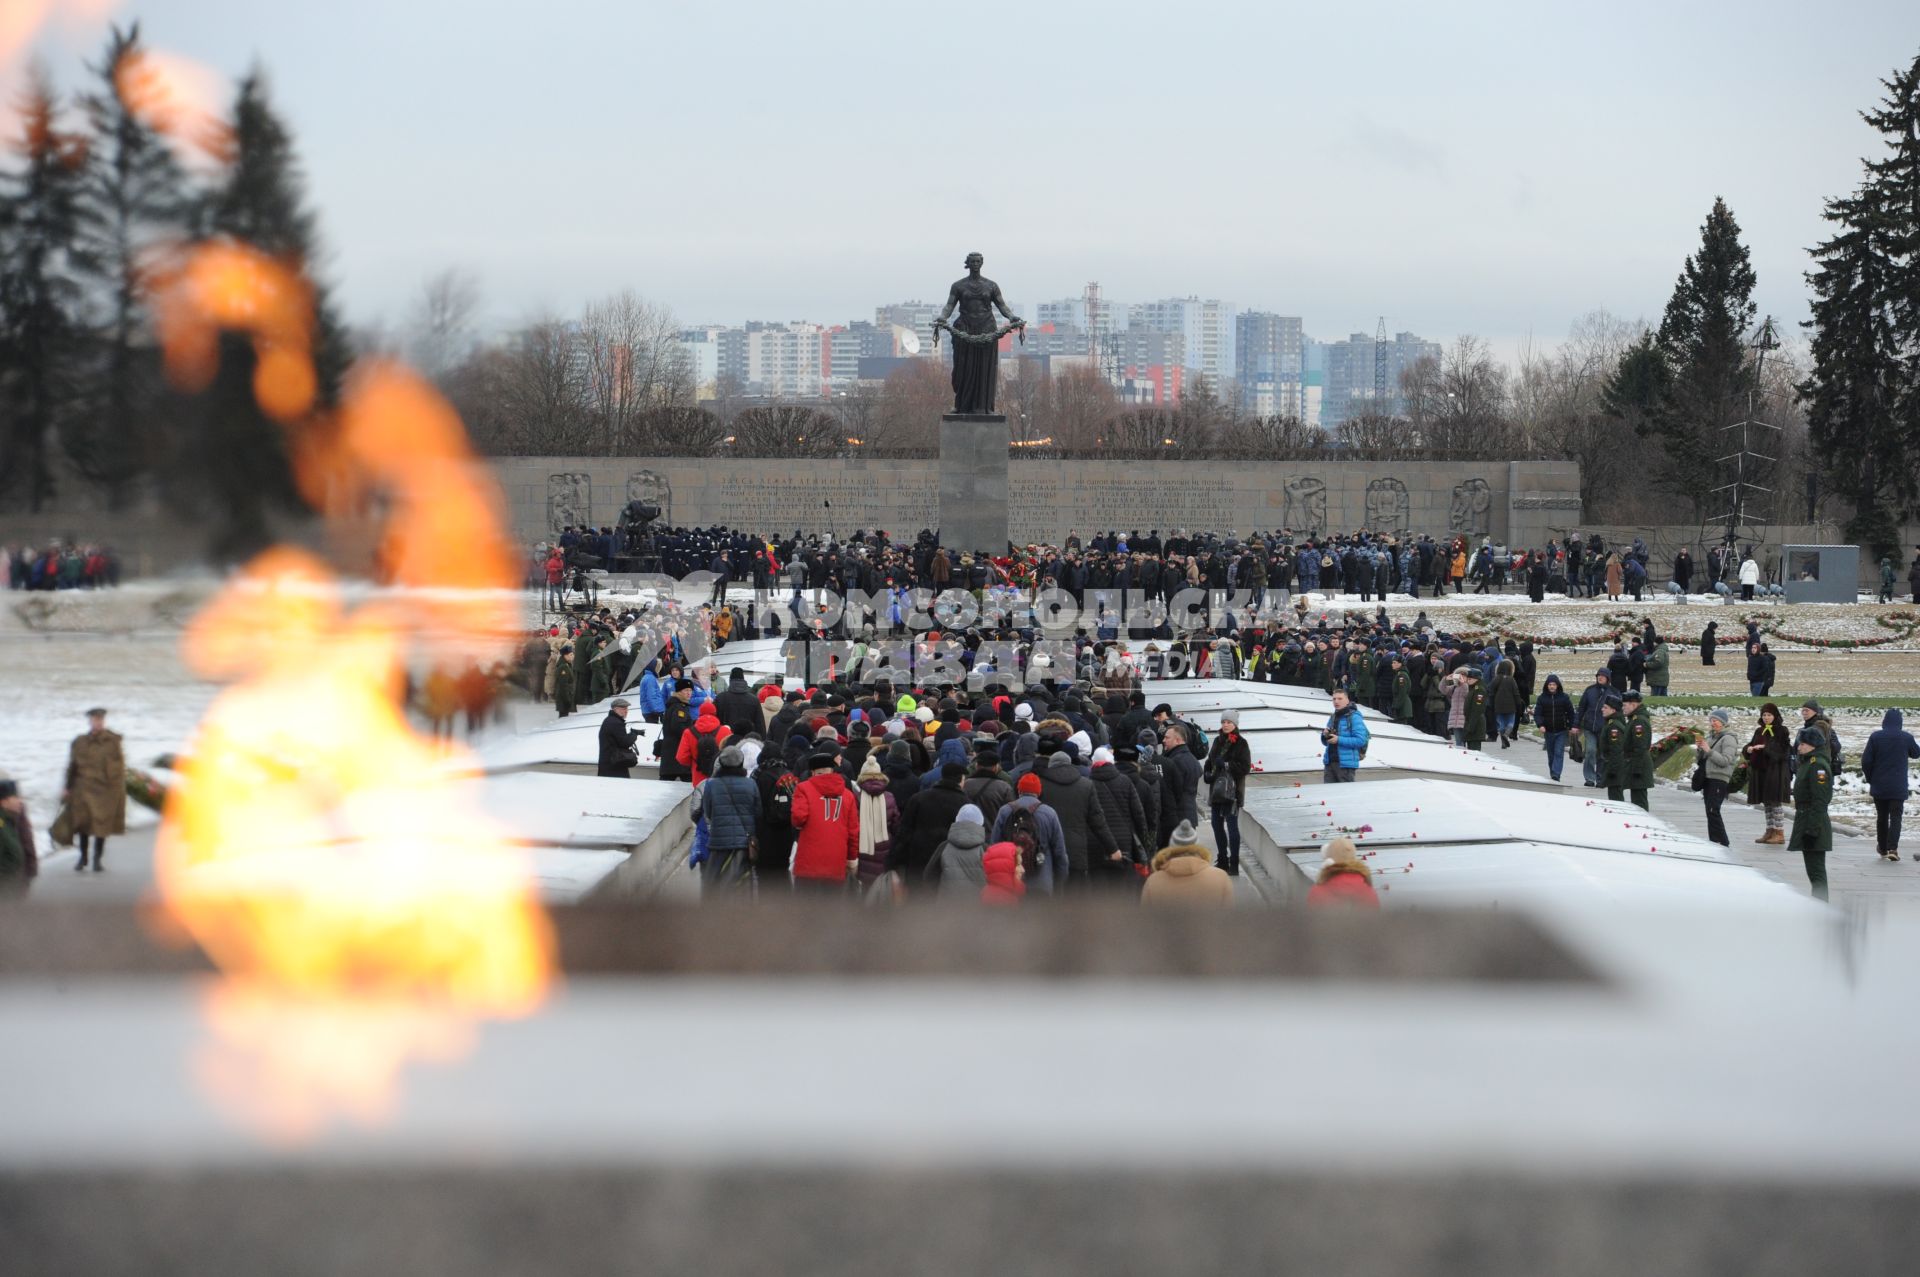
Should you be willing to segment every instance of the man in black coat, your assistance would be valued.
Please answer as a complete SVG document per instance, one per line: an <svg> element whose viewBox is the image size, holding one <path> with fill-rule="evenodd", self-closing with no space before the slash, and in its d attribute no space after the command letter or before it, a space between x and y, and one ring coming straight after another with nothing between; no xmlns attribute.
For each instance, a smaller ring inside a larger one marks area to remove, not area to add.
<svg viewBox="0 0 1920 1277"><path fill-rule="evenodd" d="M1123 849L1106 821L1105 813L1092 781L1081 773L1071 754L1063 748L1034 769L1042 783L1042 800L1059 818L1066 844L1070 869L1070 890L1078 891L1091 885L1090 866L1095 861L1105 861Z"/></svg>
<svg viewBox="0 0 1920 1277"><path fill-rule="evenodd" d="M943 763L940 778L933 786L913 794L902 808L900 825L888 854L888 868L900 871L908 882L917 882L933 854L945 839L960 810L969 800L963 789L966 770L964 763Z"/></svg>
<svg viewBox="0 0 1920 1277"><path fill-rule="evenodd" d="M1203 766L1189 748L1183 728L1177 724L1166 728L1162 738L1164 752L1158 758L1162 774L1162 790L1159 818L1159 841L1162 847L1168 845L1172 830L1185 821L1198 827L1197 792Z"/></svg>
<svg viewBox="0 0 1920 1277"><path fill-rule="evenodd" d="M603 777L630 779L629 751L633 749L640 735L638 729L629 728L626 723L630 702L623 698L616 698L611 704L608 714L599 727L597 775Z"/></svg>
<svg viewBox="0 0 1920 1277"><path fill-rule="evenodd" d="M762 731L765 721L762 715L760 702L749 686L743 670L737 667L731 670L727 687L714 697L717 715L721 723L730 728L734 736L743 740L750 734Z"/></svg>

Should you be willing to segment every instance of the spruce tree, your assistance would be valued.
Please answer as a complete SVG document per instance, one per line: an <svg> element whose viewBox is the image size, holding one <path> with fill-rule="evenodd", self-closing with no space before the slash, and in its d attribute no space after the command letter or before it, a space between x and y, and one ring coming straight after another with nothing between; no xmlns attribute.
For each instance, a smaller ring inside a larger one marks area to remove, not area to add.
<svg viewBox="0 0 1920 1277"><path fill-rule="evenodd" d="M327 295L314 276L318 254L314 215L306 208L304 183L290 132L270 104L264 78L256 70L240 84L226 135L221 174L199 209L195 228L204 237L227 236L289 262L313 282L316 308L313 354L322 407L335 401L349 361L348 346ZM211 385L188 406L185 439L173 455L171 491L220 512L220 521L211 528L211 554L220 561L250 556L271 541L268 518L274 509L297 509L301 505L289 466L286 429L260 411L253 394L254 353L249 339L231 333L221 339L219 368Z"/></svg>
<svg viewBox="0 0 1920 1277"><path fill-rule="evenodd" d="M154 412L162 388L147 309L149 257L165 240L183 235L191 201L187 178L164 140L134 112L127 98L128 77L142 55L138 23L125 30L113 28L101 64L89 68L98 82L80 99L88 121L93 161L86 187L94 286L104 313L89 408L63 431L62 442L77 470L104 487L111 507L123 505L133 479L146 470L153 447Z"/></svg>
<svg viewBox="0 0 1920 1277"><path fill-rule="evenodd" d="M63 127L60 104L40 70L32 71L19 105L21 133L14 145L23 165L19 171L0 175L0 220L6 228L0 242L0 390L7 407L6 453L11 462L0 470L0 482L24 488L29 508L37 512L54 493L55 482L48 445L75 405L87 332L79 273L90 267L82 192L89 164L86 138Z"/></svg>
<svg viewBox="0 0 1920 1277"><path fill-rule="evenodd" d="M1815 294L1811 317L1813 370L1799 388L1808 410L1809 435L1823 472L1854 508L1846 534L1880 554L1897 551L1898 525L1920 499L1920 57L1902 73L1882 82L1887 97L1862 118L1886 140L1886 153L1865 163L1866 179L1853 195L1827 200L1824 216L1836 229L1831 237L1811 251L1817 265L1807 278Z"/></svg>
<svg viewBox="0 0 1920 1277"><path fill-rule="evenodd" d="M1723 200L1717 198L1702 227L1700 250L1687 258L1653 341L1670 376L1657 404L1638 425L1642 434L1658 438L1665 455L1657 480L1660 486L1692 502L1696 515L1706 514L1709 495L1720 479L1717 460L1730 446L1726 428L1742 420L1755 373L1747 351L1748 333L1757 311L1751 297L1756 279L1736 221Z"/></svg>

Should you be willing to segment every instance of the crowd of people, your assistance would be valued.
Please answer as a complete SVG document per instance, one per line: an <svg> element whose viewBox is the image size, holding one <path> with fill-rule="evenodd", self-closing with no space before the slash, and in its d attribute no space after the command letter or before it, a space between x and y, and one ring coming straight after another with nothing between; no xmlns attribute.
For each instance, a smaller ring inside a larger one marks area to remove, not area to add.
<svg viewBox="0 0 1920 1277"><path fill-rule="evenodd" d="M1149 706L1143 691L1096 693L1089 684L1044 680L1024 687L908 686L882 681L785 690L773 679L755 685L736 667L716 690L696 678L677 679L657 661L645 671L644 717L661 725L654 744L661 779L687 781L696 795L695 863L707 891L839 895L852 891L872 900L955 893L993 903L1011 903L1029 895L1124 894L1151 904L1193 900L1230 904L1241 866L1239 817L1252 767L1251 751L1231 710L1211 736L1164 704ZM620 778L637 764L641 732L629 722L635 705L616 696L599 730L599 775ZM1351 780L1365 725L1341 695L1323 733L1330 777ZM1327 877L1358 879L1332 886L1322 900L1373 903L1364 863L1332 847ZM1214 850L1199 839L1202 819L1213 821Z"/></svg>
<svg viewBox="0 0 1920 1277"><path fill-rule="evenodd" d="M1308 593L1370 602L1394 594L1420 598L1452 593L1524 593L1536 603L1550 595L1643 601L1654 582L1655 566L1644 538L1614 547L1598 534L1571 533L1533 548L1510 547L1487 536L1413 534L1256 532L1111 531L1052 544L1013 546L999 556L950 553L928 529L908 542L858 530L844 539L819 534L770 537L721 526L694 528L668 526L654 533L661 572L677 581L703 573L717 605L731 585L751 589L757 601L781 592L880 595L915 589L1018 592L1059 591L1085 608L1111 606L1124 621L1130 604L1170 601L1181 589L1204 591L1222 607L1231 599L1239 612L1260 613ZM1711 546L1698 560L1687 546L1677 550L1666 567L1665 591L1681 594L1714 593L1750 601L1760 592L1778 592L1781 578L1776 554L1730 543ZM568 527L554 542L535 545L528 559L527 584L542 591L548 607L560 611L575 594L595 604L595 565L616 562L616 530ZM1910 592L1920 600L1920 553L1907 574ZM1892 598L1891 560L1881 561L1882 598Z"/></svg>
<svg viewBox="0 0 1920 1277"><path fill-rule="evenodd" d="M120 585L121 563L111 547L69 542L50 541L46 546L18 545L0 546L0 560L4 561L7 585L10 590L34 590L41 591L106 588Z"/></svg>
<svg viewBox="0 0 1920 1277"><path fill-rule="evenodd" d="M1304 590L1381 596L1482 578L1490 589L1571 569L1576 590L1631 593L1644 579L1645 545L1610 551L1575 537L1537 552L1484 554L1461 543L1369 537L1104 536L992 558L946 552L929 533L903 544L877 534L771 539L712 528L663 537L678 570L709 573L706 604L659 603L649 615L577 608L529 644L526 675L564 714L627 690L602 725L602 773L623 776L638 762L628 712L659 725L660 776L700 787L702 877L714 889L923 891L950 885L1005 900L1014 873L1023 892L1158 886L1142 894L1232 895L1249 750L1231 714L1212 738L1141 699L1141 679L1216 676L1315 688L1329 694L1324 780L1350 780L1366 747L1364 706L1465 748L1512 747L1528 724L1537 729L1554 780L1572 757L1585 785L1649 808L1656 740L1646 698L1669 695L1675 646L1647 617L1578 691L1540 668L1531 642L1469 640L1421 614L1409 624L1376 610L1308 606ZM1770 705L1744 750L1728 743L1732 713L1716 711L1698 768L1711 839L1728 842L1722 811L1738 769L1749 801L1767 812L1761 843L1790 844L1807 856L1809 880L1824 895L1822 798L1844 753L1830 720L1815 711L1791 734ZM783 635L788 673L810 690L781 693L778 680L711 686L712 655L741 635ZM1703 664L1744 645L1751 692L1770 695L1776 662L1754 622L1741 645L1709 621L1697 641ZM1084 608L1066 641L1045 638L1033 601L1051 590ZM1755 576L1752 557L1716 546L1701 570L1713 585ZM958 590L976 602L958 618L929 600ZM1882 855L1897 857L1898 817L1882 821ZM1674 579L1691 590L1696 566L1683 551ZM1183 589L1197 599L1184 615L1167 605ZM1347 878L1335 848L1327 873ZM1214 851L1197 836L1211 822Z"/></svg>

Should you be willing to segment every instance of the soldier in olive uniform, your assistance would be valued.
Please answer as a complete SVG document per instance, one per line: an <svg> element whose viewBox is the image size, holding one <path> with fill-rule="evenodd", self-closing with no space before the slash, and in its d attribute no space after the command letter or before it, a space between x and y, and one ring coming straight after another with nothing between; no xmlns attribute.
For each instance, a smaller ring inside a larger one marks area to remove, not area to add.
<svg viewBox="0 0 1920 1277"><path fill-rule="evenodd" d="M71 828L80 852L76 870L88 870L90 849L93 871L102 872L106 838L124 834L126 809L126 767L121 736L105 727L107 709L98 706L87 711L89 730L72 740L62 799L71 818Z"/></svg>
<svg viewBox="0 0 1920 1277"><path fill-rule="evenodd" d="M1620 695L1609 693L1602 702L1602 726L1597 747L1600 751L1602 780L1609 800L1620 801L1625 799L1624 787L1627 770L1627 725L1621 710L1623 703Z"/></svg>
<svg viewBox="0 0 1920 1277"><path fill-rule="evenodd" d="M1430 661L1426 677L1423 705L1427 717L1421 728L1430 734L1446 738L1449 701L1446 679L1441 662L1436 658Z"/></svg>
<svg viewBox="0 0 1920 1277"><path fill-rule="evenodd" d="M1392 689L1391 710L1394 721L1404 724L1412 723L1413 711L1411 691L1411 677L1405 668L1402 656L1396 652L1392 659Z"/></svg>
<svg viewBox="0 0 1920 1277"><path fill-rule="evenodd" d="M1362 704L1372 704L1375 694L1375 672L1372 652L1364 647L1350 653L1349 666L1353 673L1353 681L1356 694L1355 700Z"/></svg>
<svg viewBox="0 0 1920 1277"><path fill-rule="evenodd" d="M577 709L582 704L591 703L592 699L592 646L588 639L589 631L583 628L575 640L575 651L573 659L574 675L572 686L573 707Z"/></svg>
<svg viewBox="0 0 1920 1277"><path fill-rule="evenodd" d="M1832 793L1832 768L1826 752L1826 735L1817 729L1803 728L1795 739L1798 762L1793 789L1794 817L1788 840L1788 847L1801 849L1813 896L1823 901L1829 898L1825 861L1827 853L1832 849L1832 830L1828 812Z"/></svg>
<svg viewBox="0 0 1920 1277"><path fill-rule="evenodd" d="M1629 689L1623 696L1623 715L1626 735L1624 784L1634 805L1650 812L1649 792L1654 772L1651 751L1653 731L1649 712L1643 707L1641 691Z"/></svg>
<svg viewBox="0 0 1920 1277"><path fill-rule="evenodd" d="M1487 694L1485 686L1472 665L1462 665L1461 670L1469 676L1469 686L1465 709L1464 727L1466 748L1480 750L1485 737L1485 729L1487 721Z"/></svg>
<svg viewBox="0 0 1920 1277"><path fill-rule="evenodd" d="M576 678L572 643L561 646L554 686L554 701L559 718L569 716L576 708Z"/></svg>
<svg viewBox="0 0 1920 1277"><path fill-rule="evenodd" d="M614 650L609 647L608 639L602 635L596 642L597 651L591 661L590 682L590 703L599 703L612 695L612 673L611 660Z"/></svg>

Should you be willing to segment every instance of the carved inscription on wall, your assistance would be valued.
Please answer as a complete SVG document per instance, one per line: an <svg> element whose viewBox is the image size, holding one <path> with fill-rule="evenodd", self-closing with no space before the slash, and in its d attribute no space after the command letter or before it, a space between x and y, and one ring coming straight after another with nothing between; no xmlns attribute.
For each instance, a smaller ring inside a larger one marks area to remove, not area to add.
<svg viewBox="0 0 1920 1277"><path fill-rule="evenodd" d="M1583 507L1581 498L1575 494L1564 496L1529 496L1514 498L1511 503L1511 508L1517 510L1579 510Z"/></svg>
<svg viewBox="0 0 1920 1277"><path fill-rule="evenodd" d="M714 508L699 513L681 512L680 521L717 522L770 534L815 529L834 531L843 536L860 529L884 529L891 535L909 539L922 528L932 527L937 518L937 487L933 473L907 481L900 476L859 472L838 474L811 472L762 473L729 477L708 504Z"/></svg>
<svg viewBox="0 0 1920 1277"><path fill-rule="evenodd" d="M1266 514L1255 498L1233 488L1221 476L1165 477L1160 475L1120 476L1042 471L1023 474L1017 469L1008 477L1010 538L1021 544L1046 541L1058 542L1075 532L1084 539L1109 531L1146 533L1156 528L1164 537L1174 529L1246 532L1261 524Z"/></svg>
<svg viewBox="0 0 1920 1277"><path fill-rule="evenodd" d="M1410 530L1410 494L1402 480L1388 477L1371 480L1366 488L1366 527L1373 532L1392 533Z"/></svg>
<svg viewBox="0 0 1920 1277"><path fill-rule="evenodd" d="M591 525L591 476L583 471L548 474L547 519L546 534L556 534L569 527L583 527Z"/></svg>

